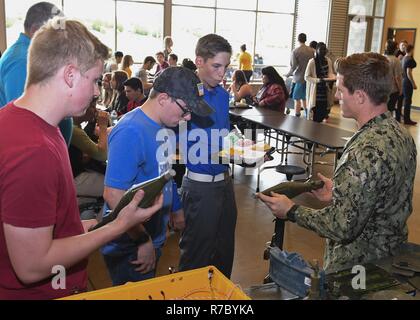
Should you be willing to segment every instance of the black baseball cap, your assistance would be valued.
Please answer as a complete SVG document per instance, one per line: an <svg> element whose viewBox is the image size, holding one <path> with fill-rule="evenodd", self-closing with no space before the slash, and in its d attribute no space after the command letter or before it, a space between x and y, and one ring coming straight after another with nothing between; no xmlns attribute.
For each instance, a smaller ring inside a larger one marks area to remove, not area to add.
<svg viewBox="0 0 420 320"><path fill-rule="evenodd" d="M194 113L199 116L205 117L210 115L215 112L207 103L204 99L204 86L196 74L192 71L184 67L169 67L160 73L158 77L154 80L153 89L161 93L165 93L174 98L183 100L191 110Z"/></svg>

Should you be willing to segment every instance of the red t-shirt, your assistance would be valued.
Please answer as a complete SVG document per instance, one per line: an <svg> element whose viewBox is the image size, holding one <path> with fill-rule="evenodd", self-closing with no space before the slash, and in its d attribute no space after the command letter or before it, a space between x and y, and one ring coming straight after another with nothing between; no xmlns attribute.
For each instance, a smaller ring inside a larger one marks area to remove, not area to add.
<svg viewBox="0 0 420 320"><path fill-rule="evenodd" d="M145 98L139 102L135 100L130 100L127 106L127 112L129 112L133 110L138 107L142 106L145 102L148 99L146 98Z"/></svg>
<svg viewBox="0 0 420 320"><path fill-rule="evenodd" d="M87 286L86 259L66 270L66 289L53 290L51 278L32 285L25 285L17 278L8 255L3 228L4 223L17 227L26 228L37 228L54 226L53 238L58 239L82 234L83 230L78 209L76 195L68 153L66 144L58 128L50 125L35 114L25 109L20 108L11 103L0 110L0 299L51 299L70 295L75 292L84 291Z"/></svg>

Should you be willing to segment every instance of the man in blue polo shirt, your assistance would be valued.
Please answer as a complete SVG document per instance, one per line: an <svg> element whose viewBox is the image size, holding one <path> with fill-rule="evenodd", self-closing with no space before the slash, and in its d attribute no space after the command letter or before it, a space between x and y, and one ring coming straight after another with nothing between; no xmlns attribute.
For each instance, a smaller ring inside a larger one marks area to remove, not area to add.
<svg viewBox="0 0 420 320"><path fill-rule="evenodd" d="M31 7L27 12L24 23L24 33L21 33L18 39L3 55L0 60L0 108L21 96L24 90L27 73L27 59L30 43L36 31L46 23L50 19L57 15L62 15L62 12L53 4L46 2L39 2ZM67 143L70 143L72 131L72 117L60 121L59 127Z"/></svg>
<svg viewBox="0 0 420 320"><path fill-rule="evenodd" d="M226 39L215 34L209 34L199 39L196 48L196 64L198 68L198 75L204 86L203 88L204 98L215 111L211 116L204 118L193 117L189 125L187 146L188 150L187 171L183 181L182 194L186 225L180 241L181 254L179 267L181 271L212 265L216 266L225 276L230 277L232 270L234 254L234 243L237 212L233 187L228 165L212 163L212 153L222 150L222 132L228 133L230 128L229 115L229 94L219 85L223 80L226 70L230 63L232 48ZM207 142L202 138L193 139L196 136L204 136L199 133L204 131L207 135ZM205 152L208 155L205 160L201 152ZM215 139L216 133L220 133L221 138ZM198 150L196 155L194 150Z"/></svg>
<svg viewBox="0 0 420 320"><path fill-rule="evenodd" d="M199 89L202 85L199 78L190 70L182 67L172 67L163 71L154 83L148 99L142 106L126 114L113 129L109 137L109 147L108 164L105 177L104 198L109 208L114 208L126 190L135 185L159 176L170 168L169 162L170 152L165 154L161 137L172 137L165 127L177 127L181 120L191 120L191 112L200 116L209 116L213 111L200 95ZM166 238L166 228L170 213L175 229L184 229L184 217L175 182L168 182L164 189L164 203L160 212L148 222L131 230L118 239L109 243L101 249L114 285L120 285L130 281L138 281L154 277L157 261Z"/></svg>

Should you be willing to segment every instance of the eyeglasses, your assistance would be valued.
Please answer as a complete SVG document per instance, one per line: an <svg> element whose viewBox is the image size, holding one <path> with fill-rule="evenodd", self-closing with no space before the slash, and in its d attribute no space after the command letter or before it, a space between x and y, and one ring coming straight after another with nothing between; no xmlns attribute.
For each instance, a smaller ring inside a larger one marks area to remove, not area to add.
<svg viewBox="0 0 420 320"><path fill-rule="evenodd" d="M174 100L175 102L178 106L183 112L182 117L187 117L185 116L191 115L192 111L191 109L181 106L181 105L175 98Z"/></svg>

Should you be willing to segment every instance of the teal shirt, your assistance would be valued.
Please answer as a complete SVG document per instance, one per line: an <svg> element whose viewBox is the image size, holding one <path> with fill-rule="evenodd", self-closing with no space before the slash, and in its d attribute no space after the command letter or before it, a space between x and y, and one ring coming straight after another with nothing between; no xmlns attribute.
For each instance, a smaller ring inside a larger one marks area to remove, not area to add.
<svg viewBox="0 0 420 320"><path fill-rule="evenodd" d="M0 108L5 106L9 102L16 99L23 93L27 72L27 59L30 42L30 38L26 34L21 33L17 41L9 48L6 51L0 60Z"/></svg>
<svg viewBox="0 0 420 320"><path fill-rule="evenodd" d="M29 48L31 40L27 35L21 33L17 41L9 48L6 51L0 59L0 109L8 103L20 97L24 91L27 73L27 60ZM71 140L73 124L71 117L61 121L59 125L60 130L68 146Z"/></svg>

